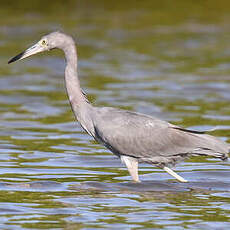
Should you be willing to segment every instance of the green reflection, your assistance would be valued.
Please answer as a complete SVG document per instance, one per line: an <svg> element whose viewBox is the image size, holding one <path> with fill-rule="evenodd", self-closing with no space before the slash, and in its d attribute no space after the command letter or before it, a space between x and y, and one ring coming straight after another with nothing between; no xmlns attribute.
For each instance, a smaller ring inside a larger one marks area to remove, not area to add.
<svg viewBox="0 0 230 230"><path fill-rule="evenodd" d="M203 228L196 225L205 223L204 229L216 229L219 222L223 229L227 229L229 220L229 191L216 194L214 190L193 188L190 184L181 190L181 184L165 181L173 190L168 191L166 185L156 176L151 178L159 179L147 193L139 189L150 189L146 183L137 188L127 182L127 171L102 147L87 137L74 122L74 117L70 109L63 83L64 66L60 59L64 56L59 52L53 51L10 66L7 65L7 60L36 41L44 34L54 30L63 30L73 35L77 41L79 58L79 73L83 87L89 95L89 99L97 105L114 106L156 114L160 117L166 114L166 119L177 120L173 123L187 127L220 125L226 129L218 130L211 133L225 138L229 138L229 78L230 74L229 59L229 15L230 1L202 1L107 1L103 0L71 1L58 0L50 2L38 0L31 1L25 0L11 2L3 0L1 4L0 57L1 64L0 73L0 170L1 174L0 193L0 220L2 228L47 229L115 228L152 229L182 229ZM226 170L229 164L224 166L215 164L216 169L207 169L210 162L203 158L192 158L189 163L200 162L198 169L190 165L183 167L179 170L191 173L196 182L205 182L196 173L204 170L209 181L208 172ZM141 166L141 174L164 174L149 166ZM220 186L222 190L228 190L229 179L223 176ZM96 186L86 189L82 188L86 182L94 182ZM221 177L216 177L210 183L210 188L214 187Z"/></svg>

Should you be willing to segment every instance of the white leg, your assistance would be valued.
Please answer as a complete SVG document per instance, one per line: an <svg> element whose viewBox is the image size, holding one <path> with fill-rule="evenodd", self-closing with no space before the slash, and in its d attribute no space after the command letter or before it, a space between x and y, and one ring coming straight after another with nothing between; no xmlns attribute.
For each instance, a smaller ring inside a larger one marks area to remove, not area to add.
<svg viewBox="0 0 230 230"><path fill-rule="evenodd" d="M175 172L171 169L167 167L164 167L163 169L172 176L174 177L181 182L188 182L188 181L184 179L184 178L180 176Z"/></svg>
<svg viewBox="0 0 230 230"><path fill-rule="evenodd" d="M126 166L132 178L135 182L140 182L138 174L138 163L137 159L133 158L134 157L125 156L121 156L121 160L124 164L125 163Z"/></svg>

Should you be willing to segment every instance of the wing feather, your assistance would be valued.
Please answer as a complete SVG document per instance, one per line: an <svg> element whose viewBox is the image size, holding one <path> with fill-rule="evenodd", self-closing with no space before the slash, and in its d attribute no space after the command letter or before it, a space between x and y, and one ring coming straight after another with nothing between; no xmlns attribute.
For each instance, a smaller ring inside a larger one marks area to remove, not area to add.
<svg viewBox="0 0 230 230"><path fill-rule="evenodd" d="M229 145L226 143L212 136L199 132L184 129L153 117L138 113L122 110L111 108L103 108L97 112L98 115L94 118L95 138L102 143L113 152L118 155L126 155L141 159L146 159L142 161L164 160L167 158L191 154L210 155L217 156L213 153L227 153L229 149Z"/></svg>

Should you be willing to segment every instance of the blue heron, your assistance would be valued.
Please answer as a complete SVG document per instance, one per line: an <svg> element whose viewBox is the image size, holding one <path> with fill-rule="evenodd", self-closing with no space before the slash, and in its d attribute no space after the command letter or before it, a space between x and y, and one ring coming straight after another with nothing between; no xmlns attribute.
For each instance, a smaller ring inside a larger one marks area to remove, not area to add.
<svg viewBox="0 0 230 230"><path fill-rule="evenodd" d="M25 58L40 52L51 50L57 48L64 51L66 61L65 76L65 82L68 96L72 110L76 118L81 125L83 129L97 141L106 147L117 156L119 157L126 166L134 182L140 182L138 174L138 163L142 162L151 164L161 168L181 182L188 182L186 180L171 169L174 164L191 156L209 156L219 158L223 160L228 159L228 155L230 148L229 144L215 137L202 132L185 129L154 117L139 113L110 107L95 107L88 101L86 95L81 91L77 70L77 52L75 43L72 37L60 32L54 32L42 37L40 41L23 52L9 60L9 63Z"/></svg>

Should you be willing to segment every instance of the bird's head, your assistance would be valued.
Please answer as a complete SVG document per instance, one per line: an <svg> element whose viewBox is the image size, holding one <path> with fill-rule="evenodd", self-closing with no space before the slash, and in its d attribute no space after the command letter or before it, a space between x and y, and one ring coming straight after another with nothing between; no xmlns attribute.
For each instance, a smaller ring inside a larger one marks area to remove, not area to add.
<svg viewBox="0 0 230 230"><path fill-rule="evenodd" d="M69 44L70 43L74 43L73 38L63 33L56 31L58 32L53 32L49 34L44 36L35 44L23 52L14 57L8 61L8 65L9 64L18 60L20 60L30 56L41 52L48 51L55 48L59 48L65 50L65 46L66 48Z"/></svg>

